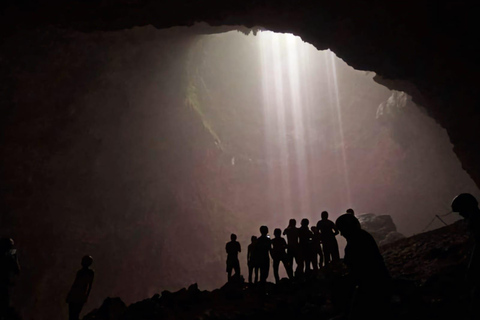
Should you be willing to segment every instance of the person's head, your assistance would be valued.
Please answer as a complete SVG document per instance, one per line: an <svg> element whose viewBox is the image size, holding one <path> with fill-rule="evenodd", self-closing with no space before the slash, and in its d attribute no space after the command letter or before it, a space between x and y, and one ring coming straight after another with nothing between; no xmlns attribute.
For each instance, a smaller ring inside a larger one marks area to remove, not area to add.
<svg viewBox="0 0 480 320"><path fill-rule="evenodd" d="M309 224L309 220L305 218L301 220L301 226L306 227L308 227Z"/></svg>
<svg viewBox="0 0 480 320"><path fill-rule="evenodd" d="M281 229L277 228L274 230L274 236L277 238L281 237Z"/></svg>
<svg viewBox="0 0 480 320"><path fill-rule="evenodd" d="M350 208L346 210L346 213L354 215L354 210L351 208Z"/></svg>
<svg viewBox="0 0 480 320"><path fill-rule="evenodd" d="M264 236L268 234L268 230L269 231L267 226L262 226L261 225L260 230L261 235L265 235Z"/></svg>
<svg viewBox="0 0 480 320"><path fill-rule="evenodd" d="M348 240L349 237L359 230L361 230L361 226L360 223L356 217L350 214L342 214L336 221L336 225L342 236L346 238Z"/></svg>
<svg viewBox="0 0 480 320"><path fill-rule="evenodd" d="M465 218L469 218L473 213L479 212L478 203L478 202L474 196L468 193L462 193L455 197L452 202L451 207L453 212L458 212L461 216Z"/></svg>
<svg viewBox="0 0 480 320"><path fill-rule="evenodd" d="M87 268L92 265L93 261L93 258L91 256L87 255L86 255L82 258L81 265L85 268Z"/></svg>
<svg viewBox="0 0 480 320"><path fill-rule="evenodd" d="M311 229L311 230L314 234L318 233L318 230L316 226L312 226Z"/></svg>
<svg viewBox="0 0 480 320"><path fill-rule="evenodd" d="M290 219L289 222L289 227L295 227L296 225L296 220L294 219Z"/></svg>
<svg viewBox="0 0 480 320"><path fill-rule="evenodd" d="M257 240L257 236L252 236L251 239L251 243L255 243Z"/></svg>
<svg viewBox="0 0 480 320"><path fill-rule="evenodd" d="M328 213L327 211L323 211L321 214L321 218L324 220L328 219L329 214Z"/></svg>
<svg viewBox="0 0 480 320"><path fill-rule="evenodd" d="M230 237L231 239L231 241L236 241L237 237L237 235L232 233Z"/></svg>

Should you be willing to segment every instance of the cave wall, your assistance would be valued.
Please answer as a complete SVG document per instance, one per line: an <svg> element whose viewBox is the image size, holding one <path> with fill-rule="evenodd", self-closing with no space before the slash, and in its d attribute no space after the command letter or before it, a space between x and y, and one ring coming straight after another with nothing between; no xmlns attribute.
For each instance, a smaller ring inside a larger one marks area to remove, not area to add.
<svg viewBox="0 0 480 320"><path fill-rule="evenodd" d="M159 29L175 26L189 26L201 21L227 29L260 27L279 32L291 32L320 49L329 48L356 69L375 71L378 76L377 81L391 88L407 91L448 132L456 153L465 169L479 186L480 182L480 146L476 140L476 129L480 123L480 115L475 85L479 68L473 50L475 35L475 12L472 1L377 1L362 2L346 0L338 1L316 1L312 0L292 1L257 0L241 1L193 1L185 0L166 3L150 0L121 0L85 1L33 0L3 2L0 8L0 32L3 40L16 36L22 29L41 28L51 25L88 32L99 30L116 30L151 24ZM10 89L4 85L4 92ZM207 28L203 32L213 32Z"/></svg>
<svg viewBox="0 0 480 320"><path fill-rule="evenodd" d="M115 281L117 274L109 272L111 265L122 265L122 250L132 254L146 245L134 229L118 235L108 221L96 221L97 217L89 214L113 205L113 210L120 212L129 205L127 201L116 205L112 195L122 194L128 199L130 185L129 174L123 184L111 186L111 194L99 195L94 186L98 184L108 188L108 180L92 180L89 174L108 167L109 159L97 160L97 152L104 143L97 136L114 137L120 130L107 120L114 114L115 122L130 126L137 117L154 119L150 113L128 113L130 107L125 90L138 90L125 78L150 74L149 65L127 67L123 73L111 75L107 81L95 77L111 65L119 67L124 61L114 59L120 43L128 43L126 55L146 59L142 41L151 44L155 39L149 36L144 39L127 37L114 39L100 36L94 41L70 41L72 29L80 39L82 33L106 30L118 30L151 24L158 28L192 24L197 21L204 21L212 25L222 25L225 30L259 26L276 31L295 33L320 49L329 48L356 69L376 71L377 81L391 88L407 91L447 131L462 165L479 186L480 180L480 146L477 142L477 128L480 123L475 83L478 66L472 57L473 19L467 15L473 13L467 3L453 3L404 2L397 4L378 2L367 3L301 1L297 2L251 1L231 3L217 1L203 2L178 1L167 7L157 1L126 1L73 2L41 1L3 2L1 9L0 101L2 110L0 125L5 129L11 122L24 127L23 136L12 135L2 129L2 177L11 177L2 181L2 208L13 207L15 211L2 211L2 226L18 225L17 232L30 237L30 241L60 246L70 227L91 219L98 226L89 233L81 232L69 234L83 244L74 251L63 248L64 257L54 257L49 247L39 247L37 254L21 262L32 270L24 269L23 287L35 285L34 292L44 292L53 282L56 288L55 302L47 296L30 298L25 308L45 311L52 302L60 304L77 264L74 260L86 250L97 248L97 244L105 239L114 239L108 248L119 247L115 260L105 267L99 287L110 291L95 291L91 301L97 303L107 295L117 294ZM96 101L92 108L104 108L100 98L105 92L116 98L116 109L105 109L84 133L82 113L96 112L76 109L74 104L87 105L88 99ZM35 266L37 259L50 262L63 275L46 277ZM28 212L35 212L44 219L34 231L21 229ZM192 124L191 129L207 144L211 142L201 126L187 115L177 115L178 119ZM131 159L117 164L116 170L131 168L130 173L141 171L145 164ZM56 104L40 103L28 95L30 88L39 96L55 92ZM179 150L172 144L148 149L149 143L133 147L158 154L166 150ZM65 196L61 199L49 199L49 193L35 187L43 182ZM74 143L75 153L83 155L74 162L68 162L70 142L80 136L85 137ZM56 231L46 240L44 230L50 230L53 220L60 224L64 223L62 232ZM179 203L191 201L194 193L185 192L172 197ZM95 44L110 41L105 50L92 55L89 47ZM153 272L162 272L163 266L142 261L143 266ZM51 178L73 175L71 181L85 181L81 186ZM192 166L187 159L182 171L167 173L176 179ZM174 57L166 57L157 69L167 68ZM58 316L58 309L52 309L43 316L50 319ZM206 27L194 29L193 33L219 32ZM93 207L75 208L72 203L93 203ZM69 219L62 220L51 213L63 211ZM149 194L140 199L146 203L159 194ZM121 153L123 145L117 144L109 151ZM145 220L141 223L159 225L164 221ZM24 202L17 192L19 188L30 201ZM25 167L15 159L32 159ZM153 251L152 256L171 264L168 257L157 257ZM133 216L124 216L121 223L128 223ZM70 198L76 194L89 195L84 198ZM101 256L105 253L93 250L93 256ZM140 278L138 283L148 283L150 279ZM26 106L24 110L15 109L16 104ZM89 234L101 234L100 238L90 238ZM136 129L146 130L138 121ZM181 156L172 155L170 159L177 161ZM202 161L212 161L207 153ZM194 282L196 278L192 274L187 281ZM159 193L168 192L158 185ZM134 296L136 288L127 288ZM105 197L110 200L105 203L99 199ZM204 199L193 199L203 205ZM171 94L184 94L176 89ZM176 46L191 45L187 41ZM182 230L182 226L176 225L174 230ZM143 172L146 181L150 172ZM177 204L166 204L174 209ZM123 275L130 270L119 270ZM84 65L92 67L85 72ZM51 35L53 25L55 36Z"/></svg>

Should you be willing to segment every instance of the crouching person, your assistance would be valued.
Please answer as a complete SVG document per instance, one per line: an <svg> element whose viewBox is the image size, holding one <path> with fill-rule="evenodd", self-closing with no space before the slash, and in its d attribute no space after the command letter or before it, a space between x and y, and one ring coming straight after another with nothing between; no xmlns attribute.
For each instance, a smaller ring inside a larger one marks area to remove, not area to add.
<svg viewBox="0 0 480 320"><path fill-rule="evenodd" d="M362 229L359 222L356 217L350 214L345 214L336 219L336 225L341 234L348 241L345 250L344 260L356 286L350 311L349 319L389 319L387 314L391 296L391 279L382 256L374 239L369 233Z"/></svg>

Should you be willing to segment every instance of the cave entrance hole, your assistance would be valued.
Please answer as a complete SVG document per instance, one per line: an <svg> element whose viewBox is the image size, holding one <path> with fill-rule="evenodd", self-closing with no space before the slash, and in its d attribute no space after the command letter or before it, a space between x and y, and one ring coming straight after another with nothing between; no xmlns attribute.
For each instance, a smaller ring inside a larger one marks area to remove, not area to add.
<svg viewBox="0 0 480 320"><path fill-rule="evenodd" d="M468 185L470 180L461 169L451 150L446 134L414 104L406 94L389 90L375 82L373 73L354 70L328 50L320 51L293 35L259 31L255 36L233 31L200 37L192 48L187 69L189 80L188 103L202 120L206 130L228 159L232 171L239 171L259 165L267 173L260 179L267 206L263 207L264 212L275 212L275 218L266 219L280 228L289 218L317 220L322 209L331 212L333 219L350 207L356 208L359 213L391 214L400 230L407 235L421 231L431 216L423 212L440 213L448 211L448 206L459 185ZM417 205L423 197L421 208Z"/></svg>

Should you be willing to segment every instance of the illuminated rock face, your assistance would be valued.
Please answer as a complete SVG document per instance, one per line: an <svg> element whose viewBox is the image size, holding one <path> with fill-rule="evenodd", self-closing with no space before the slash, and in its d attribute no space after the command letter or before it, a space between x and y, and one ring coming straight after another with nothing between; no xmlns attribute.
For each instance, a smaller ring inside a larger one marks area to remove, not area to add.
<svg viewBox="0 0 480 320"><path fill-rule="evenodd" d="M477 129L480 123L479 100L476 91L476 81L479 70L471 39L475 39L474 12L469 4L441 1L433 5L428 1L375 1L368 4L350 0L320 2L312 0L298 2L258 1L177 1L167 4L156 1L89 1L65 2L54 0L33 1L5 1L0 9L3 14L0 27L2 37L10 37L20 30L27 28L40 28L50 25L85 31L117 30L150 24L158 28L166 28L174 26L189 26L202 21L215 26L224 26L224 30L258 26L280 32L289 32L300 36L320 49L329 48L356 69L374 71L379 75L377 80L390 88L406 91L442 126L447 129L455 151L463 166L476 182L480 185L480 146L477 142ZM209 33L218 31L205 28L197 32Z"/></svg>
<svg viewBox="0 0 480 320"><path fill-rule="evenodd" d="M370 233L374 238L377 242L378 245L383 245L405 238L405 236L398 232L396 227L390 215L377 215L370 213L358 215L358 219L363 229Z"/></svg>

